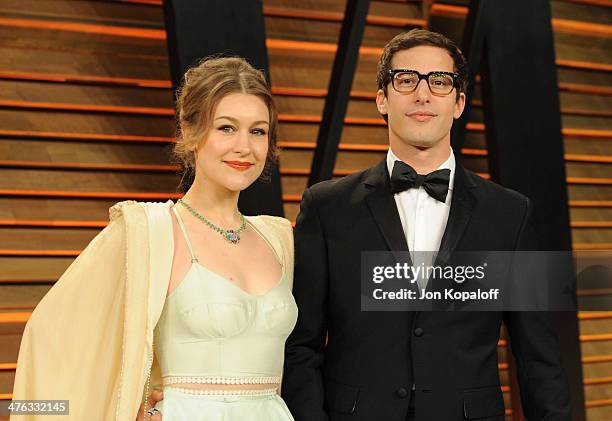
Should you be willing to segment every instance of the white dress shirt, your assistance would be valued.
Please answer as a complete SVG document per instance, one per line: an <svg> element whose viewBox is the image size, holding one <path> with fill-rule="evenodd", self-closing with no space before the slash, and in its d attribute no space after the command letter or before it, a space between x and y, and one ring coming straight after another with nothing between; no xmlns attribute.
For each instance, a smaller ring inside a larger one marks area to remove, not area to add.
<svg viewBox="0 0 612 421"><path fill-rule="evenodd" d="M437 252L440 246L441 240L445 230L449 215L453 189L455 166L455 158L451 147L448 159L436 169L450 169L449 188L445 204L431 197L422 186L409 189L394 195L399 215L413 263L416 266L422 263L426 265L433 265L431 254L426 260L424 254L415 256L414 251ZM390 177L395 161L400 161L390 148L387 155L387 166ZM421 289L426 287L427 279L421 279L417 281Z"/></svg>

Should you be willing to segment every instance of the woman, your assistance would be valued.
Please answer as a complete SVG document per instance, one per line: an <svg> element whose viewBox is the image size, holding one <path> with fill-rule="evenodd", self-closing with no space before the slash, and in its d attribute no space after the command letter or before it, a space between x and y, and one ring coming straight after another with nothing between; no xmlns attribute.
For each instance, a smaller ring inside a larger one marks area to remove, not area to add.
<svg viewBox="0 0 612 421"><path fill-rule="evenodd" d="M146 403L141 406L144 418L175 420L245 420L288 421L293 419L278 393L282 369L284 344L297 319L297 309L291 293L293 258L292 229L288 220L269 216L243 217L237 207L240 192L253 183L276 157L277 115L264 75L239 58L211 58L186 73L177 101L179 126L175 154L195 181L179 202L154 203L122 202L110 208L111 223L92 241L38 305L26 327L19 355L13 399L69 399L71 419L135 420L143 395L147 397L153 388L163 386L163 399L152 410ZM60 334L50 333L61 326Z"/></svg>

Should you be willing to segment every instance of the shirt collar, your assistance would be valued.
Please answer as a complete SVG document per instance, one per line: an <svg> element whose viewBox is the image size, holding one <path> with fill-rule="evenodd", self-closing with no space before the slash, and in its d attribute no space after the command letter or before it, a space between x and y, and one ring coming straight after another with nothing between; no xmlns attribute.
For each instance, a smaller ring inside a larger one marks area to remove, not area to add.
<svg viewBox="0 0 612 421"><path fill-rule="evenodd" d="M454 154L452 148L450 148L450 154L447 160L442 163L436 170L441 169L450 169L449 190L453 190L454 182L454 175L456 164ZM391 176L393 168L395 161L401 161L393 152L389 147L386 159L387 167L389 175Z"/></svg>

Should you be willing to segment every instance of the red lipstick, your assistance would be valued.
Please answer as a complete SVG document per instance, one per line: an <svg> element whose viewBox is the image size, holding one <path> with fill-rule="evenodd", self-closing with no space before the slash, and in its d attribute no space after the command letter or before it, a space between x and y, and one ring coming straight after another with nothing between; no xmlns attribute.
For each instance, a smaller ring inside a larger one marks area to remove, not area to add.
<svg viewBox="0 0 612 421"><path fill-rule="evenodd" d="M227 165L234 169L241 171L244 171L249 169L255 164L249 163L251 162L237 161L224 161Z"/></svg>

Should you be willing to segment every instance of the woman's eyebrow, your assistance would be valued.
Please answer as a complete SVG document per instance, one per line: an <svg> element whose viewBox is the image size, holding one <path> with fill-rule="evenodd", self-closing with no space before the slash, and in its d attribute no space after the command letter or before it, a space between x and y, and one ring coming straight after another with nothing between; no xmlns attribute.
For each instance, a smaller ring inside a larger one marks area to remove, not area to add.
<svg viewBox="0 0 612 421"><path fill-rule="evenodd" d="M239 123L239 120L233 117L227 116L220 116L214 119L215 121L219 119L226 119L236 123ZM254 125L261 124L265 124L269 125L269 122L264 120L260 120L262 121L257 121L252 124Z"/></svg>

